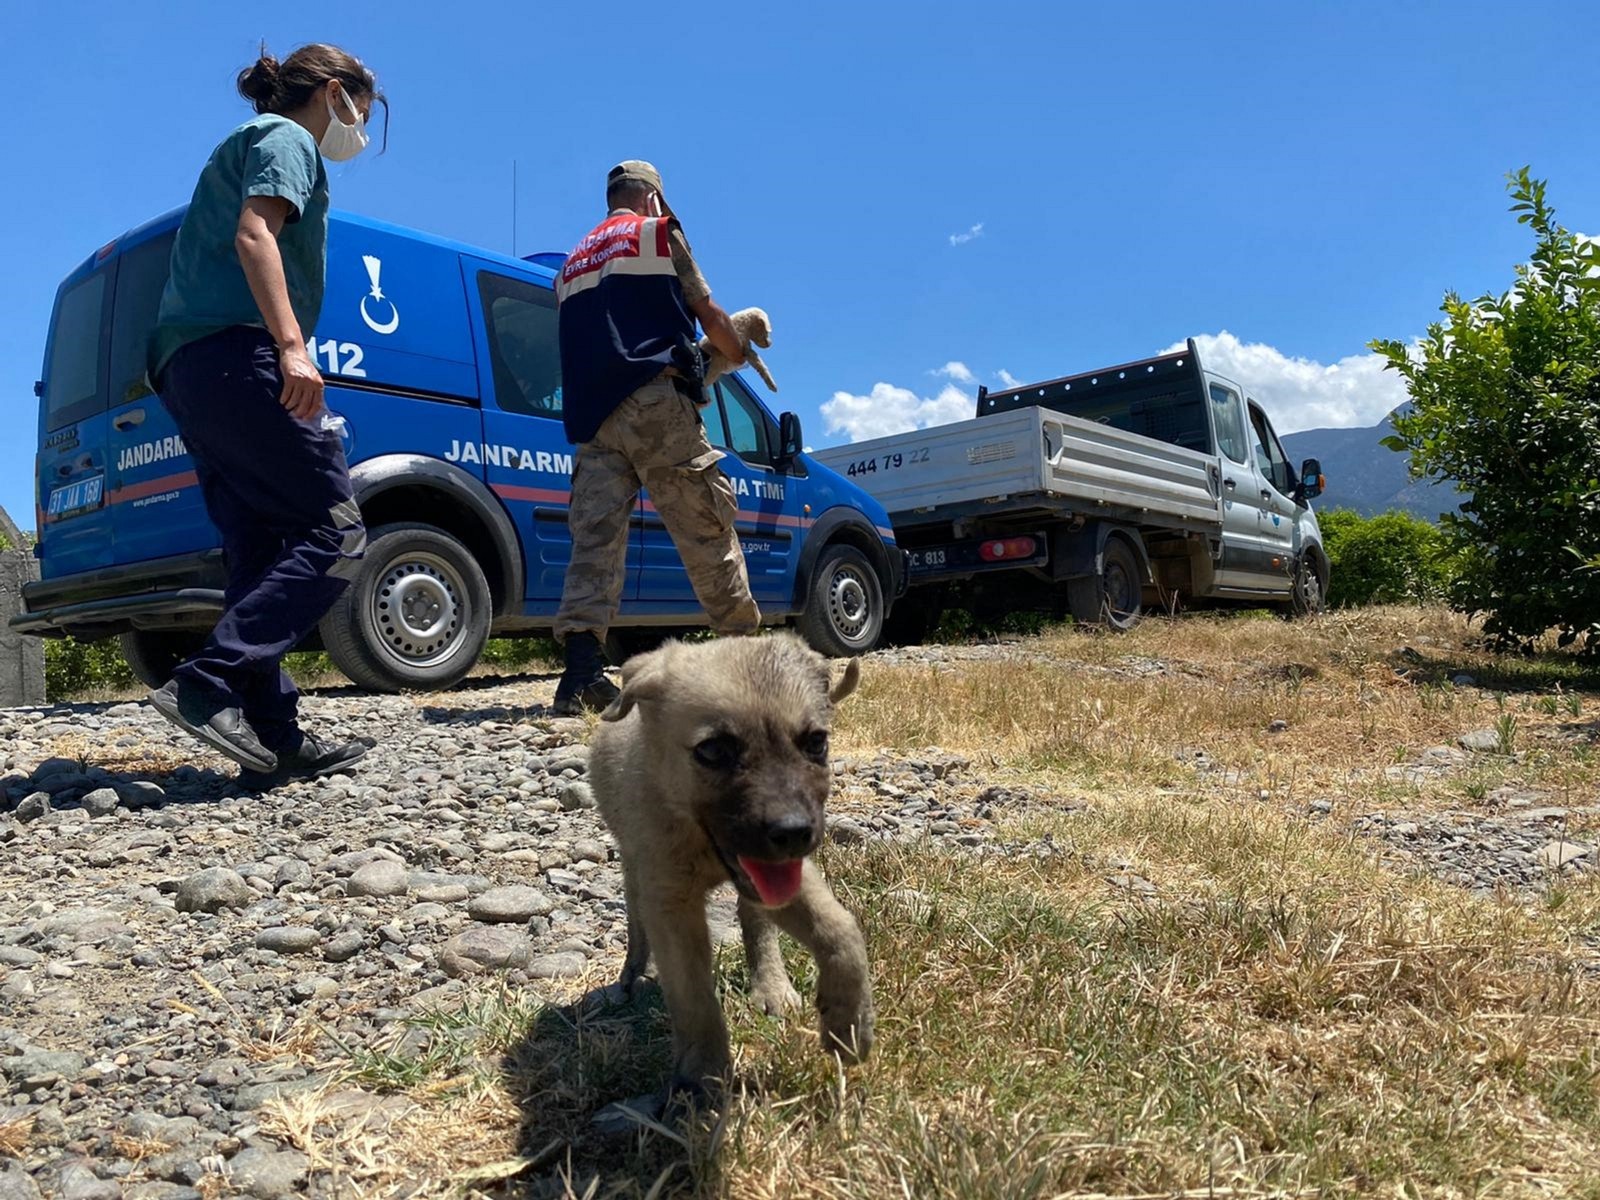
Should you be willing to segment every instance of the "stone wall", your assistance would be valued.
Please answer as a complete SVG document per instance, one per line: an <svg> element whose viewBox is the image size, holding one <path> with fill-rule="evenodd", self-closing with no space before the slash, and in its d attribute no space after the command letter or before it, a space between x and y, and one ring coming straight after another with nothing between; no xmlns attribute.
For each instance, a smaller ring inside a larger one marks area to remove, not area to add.
<svg viewBox="0 0 1600 1200"><path fill-rule="evenodd" d="M21 610L21 589L25 583L37 577L37 561L27 547L20 531L4 510L0 507L0 532L12 548L0 551L0 708L45 703L43 643L41 639L19 635L9 629L9 619Z"/></svg>

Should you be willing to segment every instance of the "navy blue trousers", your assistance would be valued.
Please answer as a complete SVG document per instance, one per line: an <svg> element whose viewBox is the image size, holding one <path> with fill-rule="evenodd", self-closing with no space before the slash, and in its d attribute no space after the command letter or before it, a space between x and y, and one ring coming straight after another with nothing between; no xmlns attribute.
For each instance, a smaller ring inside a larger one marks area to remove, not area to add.
<svg viewBox="0 0 1600 1200"><path fill-rule="evenodd" d="M279 404L282 382L276 347L266 330L240 325L182 347L163 369L158 390L192 457L208 515L221 533L228 575L223 614L201 651L178 666L174 677L199 684L244 712L263 744L274 751L293 751L302 739L297 722L298 692L281 661L318 623L353 576L366 541L339 435L321 427L320 416L298 421Z"/></svg>

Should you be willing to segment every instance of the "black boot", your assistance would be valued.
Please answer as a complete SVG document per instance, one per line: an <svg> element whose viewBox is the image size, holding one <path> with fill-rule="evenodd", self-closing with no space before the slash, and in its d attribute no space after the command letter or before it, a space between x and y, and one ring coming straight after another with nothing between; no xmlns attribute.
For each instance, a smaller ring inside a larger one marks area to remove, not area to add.
<svg viewBox="0 0 1600 1200"><path fill-rule="evenodd" d="M586 711L603 711L617 698L620 690L605 677L600 641L593 632L576 632L568 635L565 641L565 669L557 688L551 711L554 716L580 716Z"/></svg>

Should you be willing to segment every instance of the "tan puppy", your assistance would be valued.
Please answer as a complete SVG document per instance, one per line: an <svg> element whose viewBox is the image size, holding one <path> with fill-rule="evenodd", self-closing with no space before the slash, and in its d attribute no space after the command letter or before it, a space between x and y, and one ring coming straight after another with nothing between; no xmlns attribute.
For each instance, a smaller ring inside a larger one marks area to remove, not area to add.
<svg viewBox="0 0 1600 1200"><path fill-rule="evenodd" d="M590 777L599 809L617 840L622 860L629 927L621 986L631 991L653 955L673 1026L673 1091L696 1093L725 1081L731 1062L728 1034L714 984L712 946L705 914L706 892L724 880L734 882L754 1001L772 1015L800 1004L780 956L779 928L810 949L820 969L817 1002L823 1046L851 1063L867 1056L874 1031L866 945L855 919L837 902L810 856L821 843L831 775L828 764L829 725L834 705L856 688L860 665L852 659L836 684L830 684L829 663L791 633L690 644L673 642L624 664L622 692L591 740Z"/></svg>
<svg viewBox="0 0 1600 1200"><path fill-rule="evenodd" d="M744 349L747 362L754 368L771 391L776 392L778 388L768 368L753 347L769 348L771 344L771 323L767 313L762 309L752 307L732 313L729 318ZM709 338L701 337L699 346L706 363L704 383L708 386L730 369L728 361L711 343Z"/></svg>

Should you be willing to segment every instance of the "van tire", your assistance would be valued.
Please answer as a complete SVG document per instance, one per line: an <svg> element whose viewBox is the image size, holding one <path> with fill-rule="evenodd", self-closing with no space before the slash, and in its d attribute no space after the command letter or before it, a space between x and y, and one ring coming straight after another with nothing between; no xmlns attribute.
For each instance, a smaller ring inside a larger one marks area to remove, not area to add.
<svg viewBox="0 0 1600 1200"><path fill-rule="evenodd" d="M851 657L876 648L882 634L885 612L882 585L867 555L853 545L838 543L823 548L808 583L805 603L795 625L807 643L818 652L831 657Z"/></svg>
<svg viewBox="0 0 1600 1200"><path fill-rule="evenodd" d="M119 642L122 656L136 678L150 688L157 689L169 682L176 667L204 646L207 635L203 632L183 630L132 630L119 635Z"/></svg>
<svg viewBox="0 0 1600 1200"><path fill-rule="evenodd" d="M373 691L442 690L460 681L476 665L489 635L493 601L483 570L467 549L447 531L420 523L397 523L373 529L356 576L319 625L324 646L334 663L354 684Z"/></svg>
<svg viewBox="0 0 1600 1200"><path fill-rule="evenodd" d="M1321 613L1325 605L1325 585L1323 572L1319 570L1319 563L1310 554L1303 554L1298 558L1293 578L1289 614L1292 618L1303 618Z"/></svg>
<svg viewBox="0 0 1600 1200"><path fill-rule="evenodd" d="M1142 573L1138 556L1122 537L1113 536L1106 539L1101 555L1101 569L1097 574L1067 581L1068 609L1077 623L1103 625L1116 632L1125 632L1138 624L1142 609Z"/></svg>

